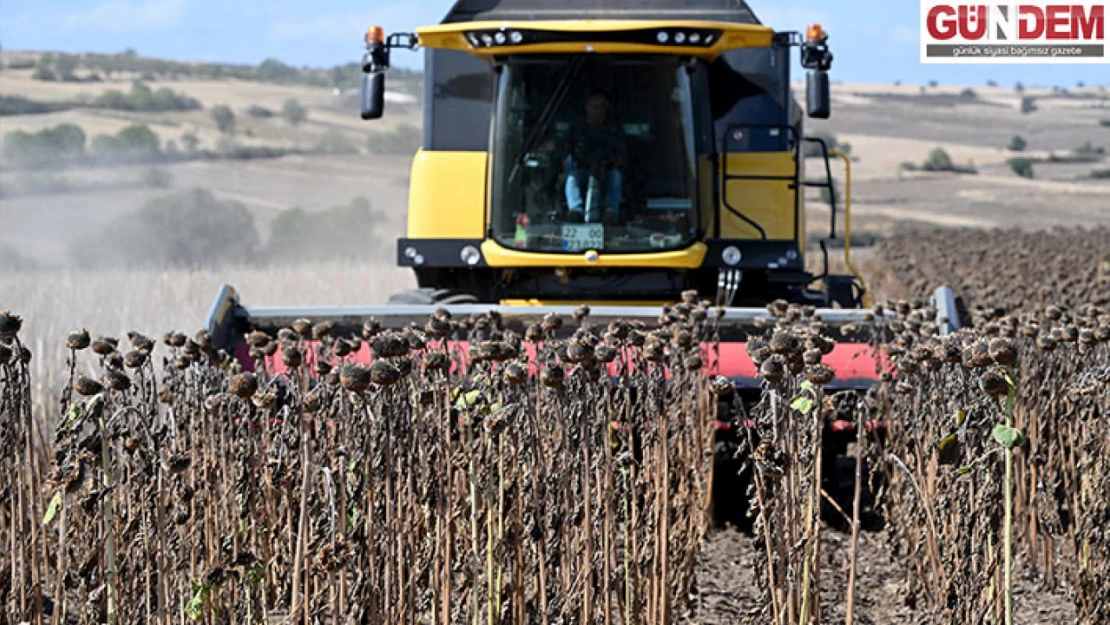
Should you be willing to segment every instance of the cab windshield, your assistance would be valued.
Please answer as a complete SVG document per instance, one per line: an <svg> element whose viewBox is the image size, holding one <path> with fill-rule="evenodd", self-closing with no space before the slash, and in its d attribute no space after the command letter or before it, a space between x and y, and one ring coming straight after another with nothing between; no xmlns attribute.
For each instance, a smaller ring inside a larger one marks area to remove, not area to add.
<svg viewBox="0 0 1110 625"><path fill-rule="evenodd" d="M531 251L576 253L588 250L620 253L656 251L684 247L695 237L696 201L694 132L688 72L676 57L636 57L625 55L587 55L557 58L512 58L501 73L494 136L491 221L495 239L504 246Z"/></svg>

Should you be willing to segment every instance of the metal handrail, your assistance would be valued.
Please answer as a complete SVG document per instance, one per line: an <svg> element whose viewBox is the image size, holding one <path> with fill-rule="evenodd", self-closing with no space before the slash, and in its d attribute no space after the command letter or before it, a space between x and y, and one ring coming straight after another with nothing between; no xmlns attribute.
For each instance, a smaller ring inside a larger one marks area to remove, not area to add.
<svg viewBox="0 0 1110 625"><path fill-rule="evenodd" d="M849 157L842 151L833 149L829 152L831 156L839 157L845 163L845 186L844 219L845 224L844 233L844 260L847 267L859 281L863 291L863 301L866 306L871 307L870 294L863 276L852 262L850 257L851 243L851 165Z"/></svg>

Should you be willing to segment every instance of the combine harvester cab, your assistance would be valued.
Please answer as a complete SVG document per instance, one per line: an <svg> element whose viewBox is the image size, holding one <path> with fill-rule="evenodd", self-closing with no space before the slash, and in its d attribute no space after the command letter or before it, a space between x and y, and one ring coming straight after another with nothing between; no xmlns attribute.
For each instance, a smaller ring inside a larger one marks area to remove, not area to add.
<svg viewBox="0 0 1110 625"><path fill-rule="evenodd" d="M229 286L220 291L207 322L215 342L253 368L245 336L257 330L272 335L301 318L331 323L332 333L357 335L368 318L386 328L422 327L435 310L445 307L456 320L495 311L505 325L519 331L555 312L573 329L576 309L588 304L590 322L602 326L616 319L653 325L682 299L710 302L718 312L702 342L705 372L731 378L745 397L758 396L761 386L746 348L749 337L766 335L767 306L779 301L812 309L838 344L823 360L837 372L832 388L864 390L875 384L882 366L864 332L848 337L840 329L869 319L866 284L851 261L851 171L847 156L804 134L804 117L828 118L831 114L829 37L818 24L801 32L780 32L762 24L744 0L459 0L440 24L393 35L376 26L366 32L361 117L370 120L384 116L387 71L394 51L421 48L425 53L424 138L412 164L405 236L397 241L397 264L413 269L418 289L390 296L389 305L345 308L247 308ZM806 189L827 189L830 228L815 250L807 249ZM805 109L792 96L790 59L796 47L806 74ZM822 172L816 181L807 178L803 145L817 145ZM830 272L829 242L843 250L847 276ZM842 204L832 183L832 158L845 167ZM366 344L354 359L370 358Z"/></svg>

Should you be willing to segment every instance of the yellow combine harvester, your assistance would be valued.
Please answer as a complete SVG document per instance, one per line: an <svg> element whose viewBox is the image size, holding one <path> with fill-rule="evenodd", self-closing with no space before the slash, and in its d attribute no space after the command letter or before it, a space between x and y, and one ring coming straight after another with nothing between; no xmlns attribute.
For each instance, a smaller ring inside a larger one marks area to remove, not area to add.
<svg viewBox="0 0 1110 625"><path fill-rule="evenodd" d="M804 33L778 32L763 24L741 0L459 0L439 25L388 35L378 26L367 32L361 116L373 120L384 114L386 73L394 50L423 48L425 56L424 140L412 164L406 236L397 242L397 263L414 270L419 289L394 295L387 306L299 309L242 307L233 288L222 288L207 322L217 343L239 355L250 366L242 336L253 329L274 332L300 317L335 321L339 330L357 332L366 317L377 317L386 328L421 323L439 306L461 316L497 310L508 325L524 326L552 311L570 316L580 304L590 304L595 322L619 318L651 322L689 290L721 307L717 336L727 343L709 369L748 387L758 386L751 360L741 347L768 303L779 300L814 306L830 328L862 319L865 287L858 275L830 275L825 239L820 242L821 261L807 268L806 187L825 187L832 199L829 239L836 239L838 215L830 174L830 152L821 140L804 138L803 111L792 95L790 63L795 48L806 71L806 113L822 119L830 115L828 36L815 24ZM837 370L837 385L860 388L876 379L874 363L857 349L832 354L825 361ZM802 147L808 140L821 148L823 172L819 182L807 181ZM850 190L845 189L843 251L849 268Z"/></svg>
<svg viewBox="0 0 1110 625"><path fill-rule="evenodd" d="M778 298L822 306L857 307L863 295L863 282L854 276L815 275L806 270L805 187L802 111L791 95L790 50L800 48L802 65L809 70L807 100L810 117L829 116L829 68L832 61L821 26L811 26L805 36L764 27L742 0L663 0L541 2L537 0L461 0L439 25L387 36L377 27L368 32L362 117L369 120L383 115L385 76L393 49L421 47L426 55L424 141L412 167L407 236L398 242L398 263L414 269L421 290L394 296L393 304L469 303L538 304L601 302L661 305L674 302L682 291L692 289L723 306L761 305Z"/></svg>

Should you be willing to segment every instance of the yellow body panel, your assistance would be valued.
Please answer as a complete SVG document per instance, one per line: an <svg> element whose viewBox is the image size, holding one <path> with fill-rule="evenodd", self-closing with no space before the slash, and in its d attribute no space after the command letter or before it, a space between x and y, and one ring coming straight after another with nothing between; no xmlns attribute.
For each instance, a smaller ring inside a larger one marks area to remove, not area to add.
<svg viewBox="0 0 1110 625"><path fill-rule="evenodd" d="M705 244L698 242L685 249L653 253L627 254L605 254L598 251L596 260L590 262L587 258L588 252L580 254L555 254L521 251L503 247L491 240L486 240L480 248L489 267L502 268L550 267L612 268L633 267L683 268L695 269L700 267L708 249Z"/></svg>
<svg viewBox="0 0 1110 625"><path fill-rule="evenodd" d="M427 151L420 150L414 158L410 180L407 234L408 238L460 238L479 239L485 236L486 176L488 156L487 152L465 152Z"/></svg>
<svg viewBox="0 0 1110 625"><path fill-rule="evenodd" d="M761 226L769 240L793 240L795 236L795 218L794 191L789 180L730 180L724 187L729 206ZM732 152L724 156L725 166L723 170L733 175L766 176L794 176L793 152ZM735 239L760 239L760 233L749 224L721 205L721 237Z"/></svg>
<svg viewBox="0 0 1110 625"><path fill-rule="evenodd" d="M760 25L697 21L544 20L517 22L475 22L444 24L416 29L421 47L463 50L480 57L530 53L659 53L694 56L701 58L715 58L728 49L751 47L765 47L771 45L774 30ZM721 37L711 46L654 45L612 42L589 42L589 33L643 30L656 28L696 28L721 30ZM495 29L509 30L513 28L581 33L583 41L533 44L515 46L509 45L473 47L464 35L469 31Z"/></svg>

